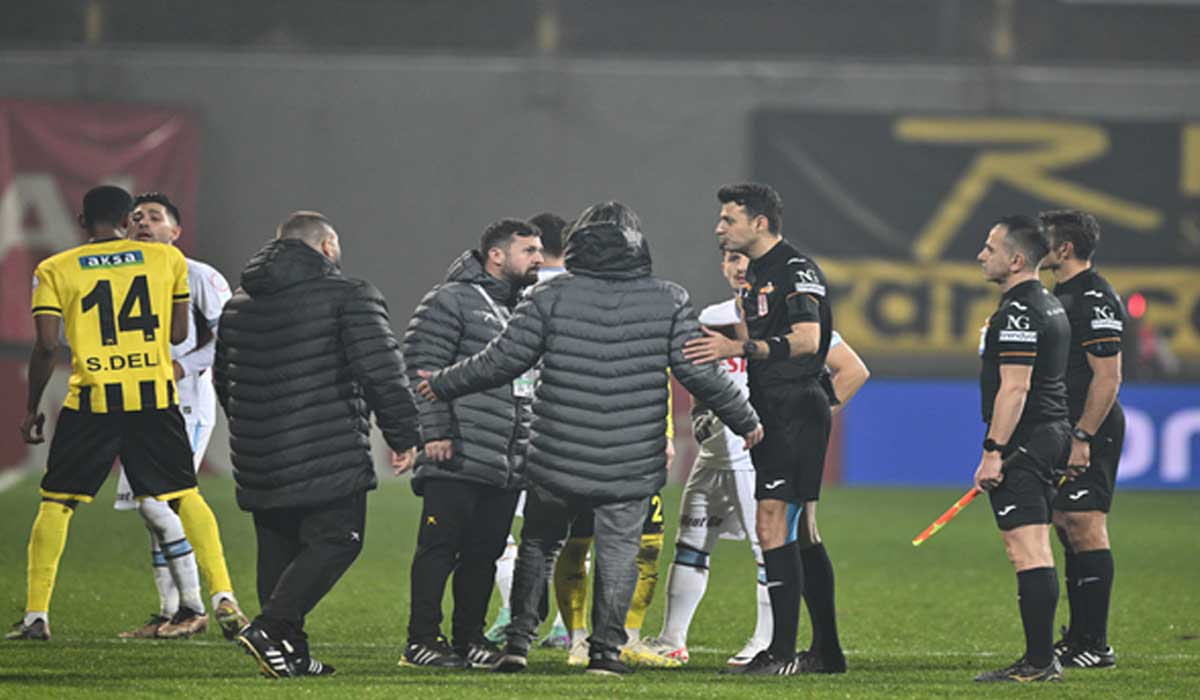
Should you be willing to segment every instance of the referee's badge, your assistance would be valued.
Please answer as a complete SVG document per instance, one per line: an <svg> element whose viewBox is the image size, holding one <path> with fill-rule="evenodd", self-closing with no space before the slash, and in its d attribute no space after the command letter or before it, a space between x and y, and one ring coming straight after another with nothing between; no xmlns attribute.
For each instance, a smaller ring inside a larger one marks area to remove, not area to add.
<svg viewBox="0 0 1200 700"><path fill-rule="evenodd" d="M768 282L765 286L760 289L757 299L757 314L760 318L768 315L769 310L768 295L776 290L772 282Z"/></svg>

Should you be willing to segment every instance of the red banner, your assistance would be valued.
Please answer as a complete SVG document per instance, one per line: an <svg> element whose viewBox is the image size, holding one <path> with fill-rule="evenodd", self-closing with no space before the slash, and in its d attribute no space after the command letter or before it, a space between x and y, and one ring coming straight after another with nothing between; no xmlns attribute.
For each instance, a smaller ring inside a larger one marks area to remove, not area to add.
<svg viewBox="0 0 1200 700"><path fill-rule="evenodd" d="M197 117L184 109L136 105L14 101L0 99L0 346L26 346L34 334L30 311L32 271L40 259L83 242L84 233L76 221L85 191L99 184L116 184L134 193L159 190L169 195L181 207L185 232L196 216L200 131ZM14 432L23 414L25 392L24 357L10 357L0 362L0 378L7 395L0 412L0 427ZM29 462L34 456L20 440L0 440L0 471ZM49 389L42 408L52 414L62 400Z"/></svg>
<svg viewBox="0 0 1200 700"><path fill-rule="evenodd" d="M32 338L32 322L29 314L32 270L40 259L84 241L83 233L76 220L85 191L103 182L122 186L132 192L163 191L179 204L187 225L195 221L198 175L200 131L197 118L187 110L136 105L38 102L0 100L0 342L25 342Z"/></svg>

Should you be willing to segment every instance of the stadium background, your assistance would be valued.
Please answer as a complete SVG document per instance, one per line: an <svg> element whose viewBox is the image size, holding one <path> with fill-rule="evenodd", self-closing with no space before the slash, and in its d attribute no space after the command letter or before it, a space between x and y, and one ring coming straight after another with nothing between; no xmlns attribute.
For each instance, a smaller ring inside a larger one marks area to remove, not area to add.
<svg viewBox="0 0 1200 700"><path fill-rule="evenodd" d="M1105 231L1098 263L1132 305L1123 400L1131 419L1123 470L1125 487L1200 488L1200 48L1200 3L1172 0L952 0L788 2L513 0L509 2L350 1L161 3L150 0L48 0L10 9L0 27L0 377L6 389L0 423L19 422L29 339L29 274L35 261L80 239L72 220L82 190L102 180L169 192L184 204L184 249L236 279L242 264L290 210L313 207L330 215L344 238L346 272L374 281L390 299L396 329L402 329L415 302L490 220L549 209L571 216L596 199L620 198L641 213L659 275L685 284L699 306L725 298L714 246L715 188L726 182L756 177L776 184L786 201L785 234L819 258L835 284L835 324L863 355L874 374L839 426L830 465L833 478L861 484L966 484L982 432L973 385L977 331L995 297L971 261L990 219L1008 212L1075 206L1097 212ZM45 452L8 440L0 444L0 484L41 468ZM211 470L228 470L220 430L208 451ZM681 466L692 452L685 422L680 422Z"/></svg>

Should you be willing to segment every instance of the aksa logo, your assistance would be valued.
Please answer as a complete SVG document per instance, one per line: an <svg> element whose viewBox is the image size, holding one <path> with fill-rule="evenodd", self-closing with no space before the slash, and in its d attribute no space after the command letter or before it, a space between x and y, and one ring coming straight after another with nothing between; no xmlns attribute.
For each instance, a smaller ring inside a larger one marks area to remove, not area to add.
<svg viewBox="0 0 1200 700"><path fill-rule="evenodd" d="M143 256L140 250L109 254L89 255L83 256L78 259L82 269L101 269L143 264Z"/></svg>

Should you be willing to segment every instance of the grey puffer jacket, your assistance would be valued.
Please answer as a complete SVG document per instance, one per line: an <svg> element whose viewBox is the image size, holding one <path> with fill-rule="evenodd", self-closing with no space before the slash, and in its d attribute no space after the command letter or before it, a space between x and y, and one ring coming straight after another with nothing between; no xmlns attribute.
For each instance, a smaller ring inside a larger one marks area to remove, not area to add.
<svg viewBox="0 0 1200 700"><path fill-rule="evenodd" d="M683 343L700 335L698 320L683 287L652 277L649 249L642 233L601 223L572 232L566 247L567 273L537 285L516 309L507 329L480 353L434 374L430 381L434 392L445 400L505 384L540 362L542 366L534 404L527 472L530 481L556 494L608 502L646 498L660 489L666 480L665 443L669 369L692 394L709 406L738 434L749 434L758 424L758 417L740 391L715 362L696 366L682 356Z"/></svg>
<svg viewBox="0 0 1200 700"><path fill-rule="evenodd" d="M421 454L414 474L413 489L420 495L426 479L454 479L481 483L506 489L522 488L531 412L529 399L515 398L511 385L506 384L480 392L466 395L449 402L429 402L417 396L423 442L451 439L454 456L448 463L436 463ZM402 342L410 380L418 383L417 370L438 370L479 352L502 331L517 297L513 286L486 273L478 251L467 251L451 264L444 283L434 287L417 306ZM490 305L483 294L494 301Z"/></svg>

